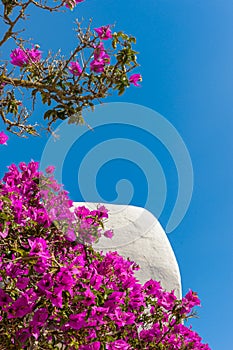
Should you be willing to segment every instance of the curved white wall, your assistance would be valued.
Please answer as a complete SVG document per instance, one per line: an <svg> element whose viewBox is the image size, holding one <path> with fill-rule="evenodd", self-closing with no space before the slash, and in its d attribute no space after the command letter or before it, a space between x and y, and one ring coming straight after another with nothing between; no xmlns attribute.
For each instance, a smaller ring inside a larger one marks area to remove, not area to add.
<svg viewBox="0 0 233 350"><path fill-rule="evenodd" d="M112 228L114 232L113 239L108 239L102 236L98 244L94 245L95 249L103 252L112 251L116 251L126 258L128 257L140 265L141 269L135 272L135 274L142 284L151 278L161 282L162 286L168 291L174 289L177 297L181 298L181 279L178 264L175 256L166 234L157 219L148 211L140 207L108 204L104 203L104 206L109 209L109 218L105 228ZM91 209L95 209L98 204L92 203L74 202L74 206L86 206Z"/></svg>

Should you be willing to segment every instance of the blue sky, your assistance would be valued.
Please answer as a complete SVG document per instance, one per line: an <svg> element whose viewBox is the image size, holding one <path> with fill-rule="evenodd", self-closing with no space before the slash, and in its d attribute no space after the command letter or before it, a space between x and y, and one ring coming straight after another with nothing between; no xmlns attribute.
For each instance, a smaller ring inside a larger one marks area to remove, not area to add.
<svg viewBox="0 0 233 350"><path fill-rule="evenodd" d="M137 37L138 60L142 66L136 70L144 76L141 88L131 88L121 97L114 95L109 98L107 102L121 102L139 104L158 112L170 122L183 139L191 157L194 175L194 185L193 194L189 209L180 225L168 236L176 255L180 268L184 294L190 288L198 292L202 302L202 308L197 309L200 318L192 321L193 327L214 350L230 349L233 342L232 327L232 299L233 277L232 203L233 147L232 137L233 123L232 112L233 78L233 1L165 0L127 0L98 0L87 0L69 14L42 14L32 11L31 20L27 25L35 43L39 43L43 51L63 49L66 54L75 46L75 39L73 30L75 17L93 18L94 27L106 24L116 24L116 30L122 30ZM143 206L148 192L147 176L130 160L117 159L104 165L100 170L97 177L97 188L106 201L114 200L116 194L114 188L116 182L123 177L131 181L135 191L131 204ZM114 129L101 129L91 137L81 138L70 150L63 165L63 181L73 200L82 200L77 183L77 175L81 154L103 140L106 130L110 138L117 137L116 132L123 138L128 138L124 124ZM7 147L1 147L1 175L5 172L6 166L14 162L40 160L47 140L46 136L23 140L11 135ZM174 163L163 145L157 140L151 141L152 152L160 162L167 180L167 200L160 218L161 225L165 226L176 197L178 182ZM139 136L128 130L130 136L146 147L149 137ZM11 46L10 42L3 53L8 55Z"/></svg>

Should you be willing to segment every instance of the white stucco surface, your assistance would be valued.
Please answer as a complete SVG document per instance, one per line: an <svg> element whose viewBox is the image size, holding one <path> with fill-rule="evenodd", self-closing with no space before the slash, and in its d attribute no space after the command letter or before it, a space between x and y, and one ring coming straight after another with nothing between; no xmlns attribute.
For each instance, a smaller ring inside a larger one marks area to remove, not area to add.
<svg viewBox="0 0 233 350"><path fill-rule="evenodd" d="M100 241L94 245L95 249L105 252L110 251L116 251L126 258L129 258L139 264L140 270L135 272L136 277L143 283L152 278L161 282L162 286L168 291L174 290L177 297L181 298L181 279L178 264L174 253L166 234L157 219L148 211L140 207L108 204L104 204L109 210L109 218L105 226L106 228L113 229L114 235L112 239L101 237ZM73 206L85 206L91 209L96 209L97 203L75 202Z"/></svg>

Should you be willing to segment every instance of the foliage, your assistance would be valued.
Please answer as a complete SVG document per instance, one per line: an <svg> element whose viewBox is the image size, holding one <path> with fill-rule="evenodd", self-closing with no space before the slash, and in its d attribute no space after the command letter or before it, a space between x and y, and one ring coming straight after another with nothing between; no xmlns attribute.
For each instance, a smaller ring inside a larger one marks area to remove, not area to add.
<svg viewBox="0 0 233 350"><path fill-rule="evenodd" d="M72 204L63 188L55 182L53 175L53 167L48 167L46 176L38 172L38 163L33 161L28 164L20 163L19 170L13 163L0 184L0 234L1 238L0 251L0 329L1 349L7 350L12 349L90 349L166 349L175 350L202 349L209 350L208 345L201 344L201 338L194 332L183 324L183 320L193 316L192 308L200 303L196 293L190 290L182 300L178 300L173 291L169 292L164 291L159 282L151 280L141 285L133 274L139 267L128 259L126 260L115 252L105 254L96 252L91 246L90 242L97 242L102 232L108 237L112 237L112 231L103 231L103 221L107 216L107 211L103 206L91 212L83 206L70 211Z"/></svg>
<svg viewBox="0 0 233 350"><path fill-rule="evenodd" d="M76 32L77 44L68 57L64 57L60 51L55 54L51 52L45 53L39 50L39 46L30 44L27 39L21 36L21 31L16 29L19 21L27 19L27 12L31 5L42 11L48 10L52 12L57 11L65 5L72 10L80 1L56 1L56 7L52 6L53 1L19 0L2 0L3 8L3 18L6 30L0 42L0 47L4 45L9 39L13 40L15 48L10 55L11 60L9 65L9 59L2 61L0 68L0 94L1 100L0 115L8 130L20 136L27 134L38 135L38 124L31 125L29 121L37 102L41 101L45 106L45 111L43 117L46 123L48 132L52 132L52 127L56 121L68 119L70 124L79 124L83 122L82 112L84 108L94 108L94 101L99 102L111 94L114 89L121 95L131 83L137 86L142 77L138 74L129 76L130 72L138 66L136 52L131 46L136 42L135 38L126 34L121 31L112 33L109 25L93 29L91 20L87 27L83 27L83 23L76 21ZM27 106L28 94L30 95L31 106Z"/></svg>
<svg viewBox="0 0 233 350"><path fill-rule="evenodd" d="M108 238L113 237L113 231L104 229L104 222L108 216L106 208L101 206L91 211L84 207L75 208L66 191L55 181L53 165L48 167L45 174L38 172L38 162L31 161L28 165L22 162L17 166L12 163L0 184L0 350L43 349L76 350L118 350L143 349L174 350L209 349L208 345L202 344L199 335L184 325L184 321L195 314L192 309L201 303L196 293L191 290L179 301L173 292L164 291L159 282L151 280L141 285L133 274L139 267L135 262L123 258L116 252L104 254L95 251L91 244L97 242L102 235ZM67 8L71 10L84 0L2 0L2 16L5 26L5 32L0 42L1 48L9 40L13 40L14 48L9 55L10 63L6 60L0 65L0 115L8 130L20 136L27 134L38 135L37 124L31 125L29 120L39 98L45 106L44 118L49 132L56 121L68 119L68 123L81 124L83 108L94 108L94 102L105 98L115 89L120 95L132 84L137 87L142 78L138 73L130 74L138 65L134 48L135 38L122 32L112 32L112 27L107 25L92 29L91 21L85 29L80 22L76 22L77 45L67 59L60 52L44 54L38 45L31 45L22 35L17 23L26 18L29 6L52 12ZM7 145L8 136L1 130L0 135L0 145ZM30 112L26 104L28 95L32 102Z"/></svg>

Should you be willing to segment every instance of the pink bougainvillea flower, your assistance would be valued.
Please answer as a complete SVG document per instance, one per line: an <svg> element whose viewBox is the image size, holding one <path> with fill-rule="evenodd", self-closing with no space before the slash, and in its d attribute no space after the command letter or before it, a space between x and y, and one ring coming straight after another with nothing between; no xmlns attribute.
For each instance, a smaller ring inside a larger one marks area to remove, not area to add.
<svg viewBox="0 0 233 350"><path fill-rule="evenodd" d="M27 56L25 52L20 48L15 48L10 55L11 61L10 61L13 65L21 67L25 64L27 60Z"/></svg>
<svg viewBox="0 0 233 350"><path fill-rule="evenodd" d="M106 51L102 42L99 45L95 46L94 55L94 59L96 60L100 60L100 59L104 60L105 63L109 63L110 61L110 57L106 52Z"/></svg>
<svg viewBox="0 0 233 350"><path fill-rule="evenodd" d="M110 240L113 236L114 235L112 230L108 230L104 232L104 236L107 238L110 238Z"/></svg>
<svg viewBox="0 0 233 350"><path fill-rule="evenodd" d="M41 58L41 51L38 50L37 46L33 47L35 48L30 49L26 49L25 51L20 48L18 48L14 49L10 55L11 59L11 61L10 61L13 65L21 67L29 64L39 62Z"/></svg>
<svg viewBox="0 0 233 350"><path fill-rule="evenodd" d="M53 306L55 306L59 308L62 308L62 301L63 303L62 295L62 291L55 288L53 292L52 293L48 293L47 291L47 296L50 300Z"/></svg>
<svg viewBox="0 0 233 350"><path fill-rule="evenodd" d="M108 209L103 206L99 206L97 210L92 210L90 214L91 215L97 217L98 219L103 218L108 218Z"/></svg>
<svg viewBox="0 0 233 350"><path fill-rule="evenodd" d="M15 318L20 318L31 312L32 310L33 305L29 303L28 297L24 295L21 295L23 296L19 298L14 302L13 302L11 306L8 307L8 319Z"/></svg>
<svg viewBox="0 0 233 350"><path fill-rule="evenodd" d="M48 174L52 174L54 172L55 168L54 166L48 166L46 169L46 173Z"/></svg>
<svg viewBox="0 0 233 350"><path fill-rule="evenodd" d="M19 341L24 344L25 343L27 339L31 337L31 332L27 329L20 329L20 330L16 332L16 335Z"/></svg>
<svg viewBox="0 0 233 350"><path fill-rule="evenodd" d="M104 70L105 64L103 60L93 60L90 64L90 69L95 72L98 73L103 72Z"/></svg>
<svg viewBox="0 0 233 350"><path fill-rule="evenodd" d="M131 83L135 86L140 86L138 83L138 81L142 81L142 76L139 74L134 74L130 76L129 81Z"/></svg>
<svg viewBox="0 0 233 350"><path fill-rule="evenodd" d="M47 249L47 245L46 241L42 238L37 238L37 237L33 239L28 239L28 242L31 249L29 255L30 256L34 256L34 255L47 258L48 257L50 256L48 251Z"/></svg>
<svg viewBox="0 0 233 350"><path fill-rule="evenodd" d="M189 290L189 291L182 299L182 308L181 313L189 313L192 309L195 306L199 306L200 304L200 299L198 297L197 293L191 290Z"/></svg>
<svg viewBox="0 0 233 350"><path fill-rule="evenodd" d="M0 133L0 144L6 145L8 143L6 143L8 139L8 137L3 131L1 132Z"/></svg>
<svg viewBox="0 0 233 350"><path fill-rule="evenodd" d="M35 47L31 49L27 49L26 51L27 57L28 55L28 59L27 63L30 63L30 61L35 62L33 63L38 62L41 60L41 53L43 53L39 50L38 49L36 45Z"/></svg>
<svg viewBox="0 0 233 350"><path fill-rule="evenodd" d="M73 329L78 330L85 326L86 326L86 320L85 322L86 312L81 312L83 313L75 314L71 314L69 318L68 326Z"/></svg>
<svg viewBox="0 0 233 350"><path fill-rule="evenodd" d="M30 323L31 323L31 325L43 326L48 317L48 312L46 308L40 308L42 309L38 309L34 314L33 319Z"/></svg>
<svg viewBox="0 0 233 350"><path fill-rule="evenodd" d="M197 293L191 290L190 289L188 293L187 293L183 299L184 299L189 302L189 306L190 304L192 309L195 306L200 305L200 299L198 297Z"/></svg>
<svg viewBox="0 0 233 350"><path fill-rule="evenodd" d="M95 72L100 73L98 72L103 72L104 70L105 65L110 63L110 56L107 54L103 44L102 41L99 45L95 46L94 55L94 59L90 64L90 69Z"/></svg>
<svg viewBox="0 0 233 350"><path fill-rule="evenodd" d="M19 277L16 284L16 287L22 290L26 288L30 281L30 279L26 277Z"/></svg>
<svg viewBox="0 0 233 350"><path fill-rule="evenodd" d="M11 297L6 293L5 292L4 290L0 288L0 305L1 307L5 305L7 305L13 301Z"/></svg>
<svg viewBox="0 0 233 350"><path fill-rule="evenodd" d="M118 350L116 349L126 350L130 349L130 345L125 341L123 339L119 339L119 340L114 341L108 344L107 347L108 350Z"/></svg>
<svg viewBox="0 0 233 350"><path fill-rule="evenodd" d="M78 206L80 207L75 208L75 213L77 216L78 217L81 219L85 218L86 216L90 215L90 210L84 206Z"/></svg>
<svg viewBox="0 0 233 350"><path fill-rule="evenodd" d="M39 292L46 295L46 296L51 295L51 290L54 285L53 279L51 275L48 273L43 276L43 277L38 283L37 285L39 289Z"/></svg>
<svg viewBox="0 0 233 350"><path fill-rule="evenodd" d="M102 344L98 341L94 342L90 344L86 345L81 345L79 349L82 350L99 350L101 345Z"/></svg>
<svg viewBox="0 0 233 350"><path fill-rule="evenodd" d="M96 28L94 29L98 35L100 39L106 40L110 38L112 38L112 34L110 28L110 26L108 25L106 26L102 26L98 28Z"/></svg>
<svg viewBox="0 0 233 350"><path fill-rule="evenodd" d="M67 268L63 267L62 267L56 276L55 280L58 286L60 287L57 287L57 291L60 292L67 290L70 294L71 296L72 294L72 288L75 283L75 281L72 276L72 273Z"/></svg>
<svg viewBox="0 0 233 350"><path fill-rule="evenodd" d="M70 67L68 67L68 68L72 74L76 76L80 76L82 72L82 68L81 67L77 61L76 62L72 61L71 63L70 61Z"/></svg>

